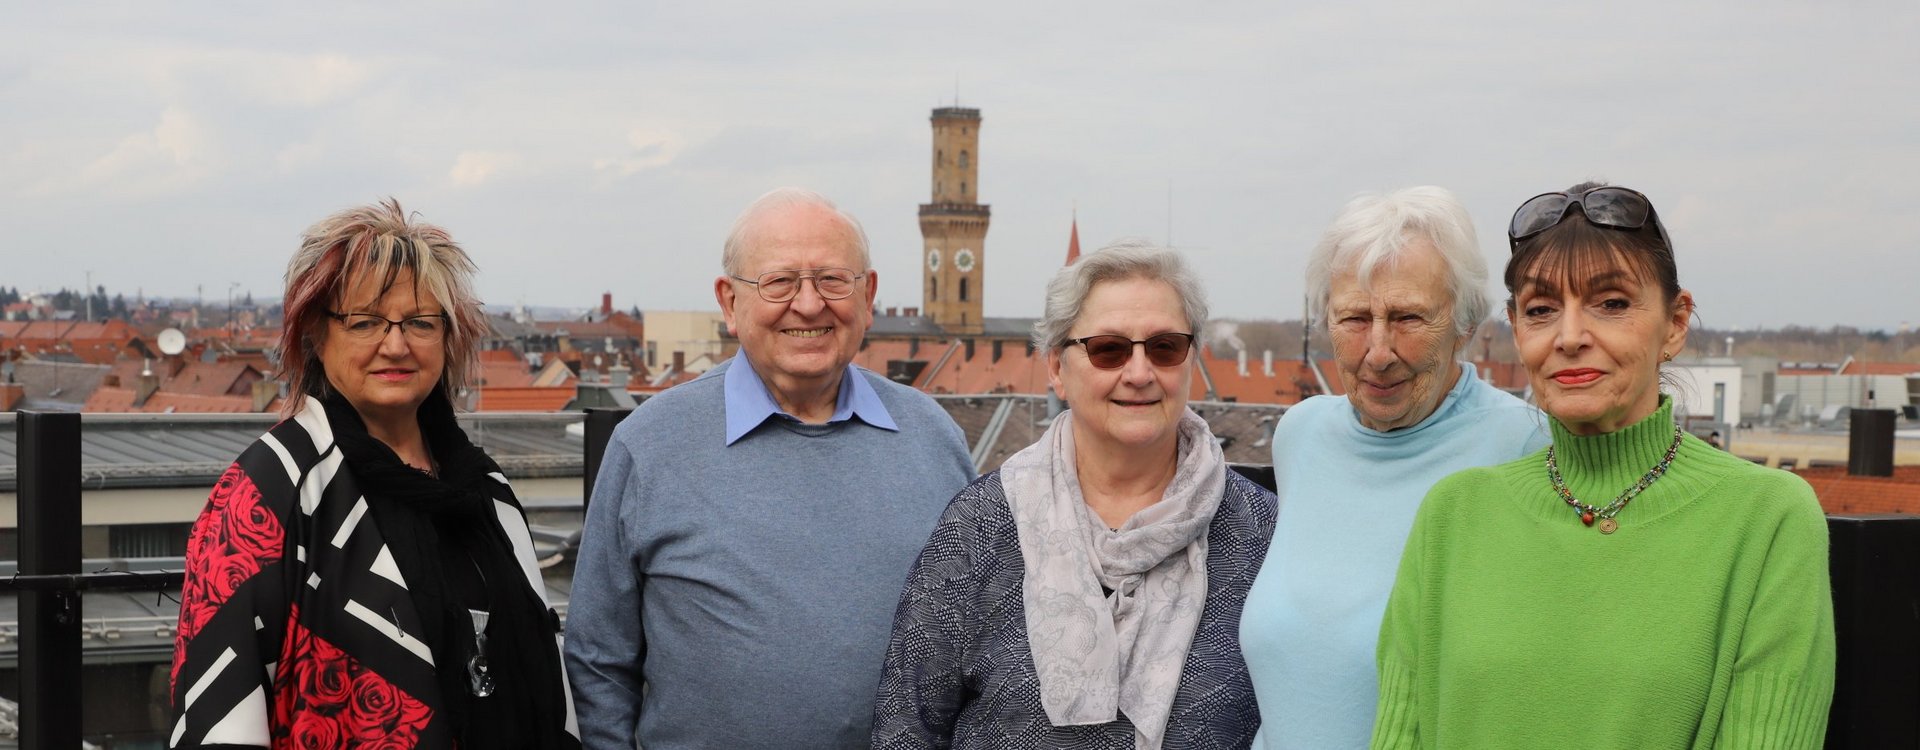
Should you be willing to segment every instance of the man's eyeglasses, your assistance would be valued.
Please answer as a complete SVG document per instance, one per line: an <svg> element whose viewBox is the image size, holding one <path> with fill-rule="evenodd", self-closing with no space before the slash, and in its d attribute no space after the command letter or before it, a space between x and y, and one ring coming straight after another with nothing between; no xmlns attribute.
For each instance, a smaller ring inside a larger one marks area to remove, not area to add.
<svg viewBox="0 0 1920 750"><path fill-rule="evenodd" d="M803 280L811 279L816 292L825 300L840 300L850 296L855 292L856 283L867 275L843 268L824 268L807 270L782 270L765 273L753 279L729 275L735 280L755 286L762 299L770 303L778 303L790 301L797 296Z"/></svg>
<svg viewBox="0 0 1920 750"><path fill-rule="evenodd" d="M1672 245L1649 199L1638 191L1616 186L1601 186L1576 194L1558 192L1541 194L1526 201L1516 210L1510 222L1509 232L1510 248L1516 252L1520 243L1557 225L1564 219L1569 207L1578 206L1588 221L1595 225L1624 230L1638 230L1652 223L1665 247L1671 249Z"/></svg>
<svg viewBox="0 0 1920 750"><path fill-rule="evenodd" d="M1117 369L1123 366L1132 358L1135 345L1142 346L1150 363L1157 367L1171 367L1183 364L1187 358L1195 337L1189 333L1170 332L1154 335L1145 340L1130 340L1124 336L1111 334L1099 335L1067 340L1066 345L1080 345L1084 347L1090 363L1101 369Z"/></svg>
<svg viewBox="0 0 1920 750"><path fill-rule="evenodd" d="M447 314L417 315L396 320L386 319L380 316L366 313L340 313L328 311L328 315L341 323L347 337L354 340L367 341L382 339L393 327L399 327L406 338L425 344L437 343L443 339L449 326Z"/></svg>

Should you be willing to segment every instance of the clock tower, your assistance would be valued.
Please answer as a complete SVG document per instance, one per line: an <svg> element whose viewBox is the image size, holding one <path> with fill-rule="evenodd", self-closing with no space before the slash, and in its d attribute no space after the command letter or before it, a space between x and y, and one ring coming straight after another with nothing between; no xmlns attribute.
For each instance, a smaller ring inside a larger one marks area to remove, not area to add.
<svg viewBox="0 0 1920 750"><path fill-rule="evenodd" d="M919 206L919 218L923 239L923 307L929 317L949 333L976 334L982 332L984 263L984 239L990 219L989 206L978 202L978 180L980 111L973 108L945 107L932 110L933 148L931 202Z"/></svg>

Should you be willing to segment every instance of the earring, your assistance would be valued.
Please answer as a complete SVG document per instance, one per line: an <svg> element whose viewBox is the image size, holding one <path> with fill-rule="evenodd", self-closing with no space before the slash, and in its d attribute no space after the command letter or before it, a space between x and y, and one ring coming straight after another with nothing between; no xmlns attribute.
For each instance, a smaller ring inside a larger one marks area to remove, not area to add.
<svg viewBox="0 0 1920 750"><path fill-rule="evenodd" d="M1663 361L1669 362L1673 360L1674 354L1667 352L1663 352L1662 357Z"/></svg>

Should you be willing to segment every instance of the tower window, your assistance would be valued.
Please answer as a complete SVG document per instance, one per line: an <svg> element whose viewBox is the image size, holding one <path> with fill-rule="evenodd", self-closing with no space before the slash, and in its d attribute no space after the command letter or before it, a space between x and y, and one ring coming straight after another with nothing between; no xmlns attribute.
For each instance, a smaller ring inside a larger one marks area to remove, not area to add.
<svg viewBox="0 0 1920 750"><path fill-rule="evenodd" d="M967 184L964 180L960 184L960 194L964 196L967 194Z"/></svg>
<svg viewBox="0 0 1920 750"><path fill-rule="evenodd" d="M937 289L937 280L929 277L928 282L928 301L933 302L938 300Z"/></svg>
<svg viewBox="0 0 1920 750"><path fill-rule="evenodd" d="M943 150L936 149L935 167L942 165L944 162L944 154Z"/></svg>
<svg viewBox="0 0 1920 750"><path fill-rule="evenodd" d="M963 169L968 168L970 163L969 154L966 150L962 150L959 154L958 166Z"/></svg>
<svg viewBox="0 0 1920 750"><path fill-rule="evenodd" d="M964 277L959 280L959 300L963 302L969 301L969 279Z"/></svg>

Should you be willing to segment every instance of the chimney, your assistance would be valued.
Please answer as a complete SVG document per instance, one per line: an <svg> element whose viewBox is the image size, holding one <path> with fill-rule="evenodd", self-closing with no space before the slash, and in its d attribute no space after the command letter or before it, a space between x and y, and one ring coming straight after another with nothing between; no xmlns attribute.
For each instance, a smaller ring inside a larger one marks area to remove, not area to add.
<svg viewBox="0 0 1920 750"><path fill-rule="evenodd" d="M617 360L615 365L608 370L609 377L608 384L611 387L625 390L631 379L631 368L625 365L623 360Z"/></svg>
<svg viewBox="0 0 1920 750"><path fill-rule="evenodd" d="M1249 376L1247 351L1243 348L1238 351L1237 359L1238 371L1239 376L1245 377Z"/></svg>
<svg viewBox="0 0 1920 750"><path fill-rule="evenodd" d="M601 304L600 311L603 318L610 317L613 310L612 303L612 297L610 292L604 292Z"/></svg>
<svg viewBox="0 0 1920 750"><path fill-rule="evenodd" d="M17 383L2 383L0 387L0 412L11 412L16 410L18 406L24 399L24 385Z"/></svg>
<svg viewBox="0 0 1920 750"><path fill-rule="evenodd" d="M250 383L250 390L251 399L250 410L255 413L265 412L279 394L279 386L276 380L263 379Z"/></svg>
<svg viewBox="0 0 1920 750"><path fill-rule="evenodd" d="M919 308L915 307L907 307L902 311L906 317L915 317L919 316Z"/></svg>
<svg viewBox="0 0 1920 750"><path fill-rule="evenodd" d="M1275 376L1273 368L1273 353L1271 349L1263 350L1263 376L1270 378Z"/></svg>
<svg viewBox="0 0 1920 750"><path fill-rule="evenodd" d="M1895 411L1891 409L1864 409L1856 408L1851 410L1848 469L1849 475L1889 477L1893 475L1893 461L1895 442Z"/></svg>
<svg viewBox="0 0 1920 750"><path fill-rule="evenodd" d="M136 408L143 407L158 389L159 385L159 378L153 371L150 360L148 360L143 367L136 388L132 406Z"/></svg>

